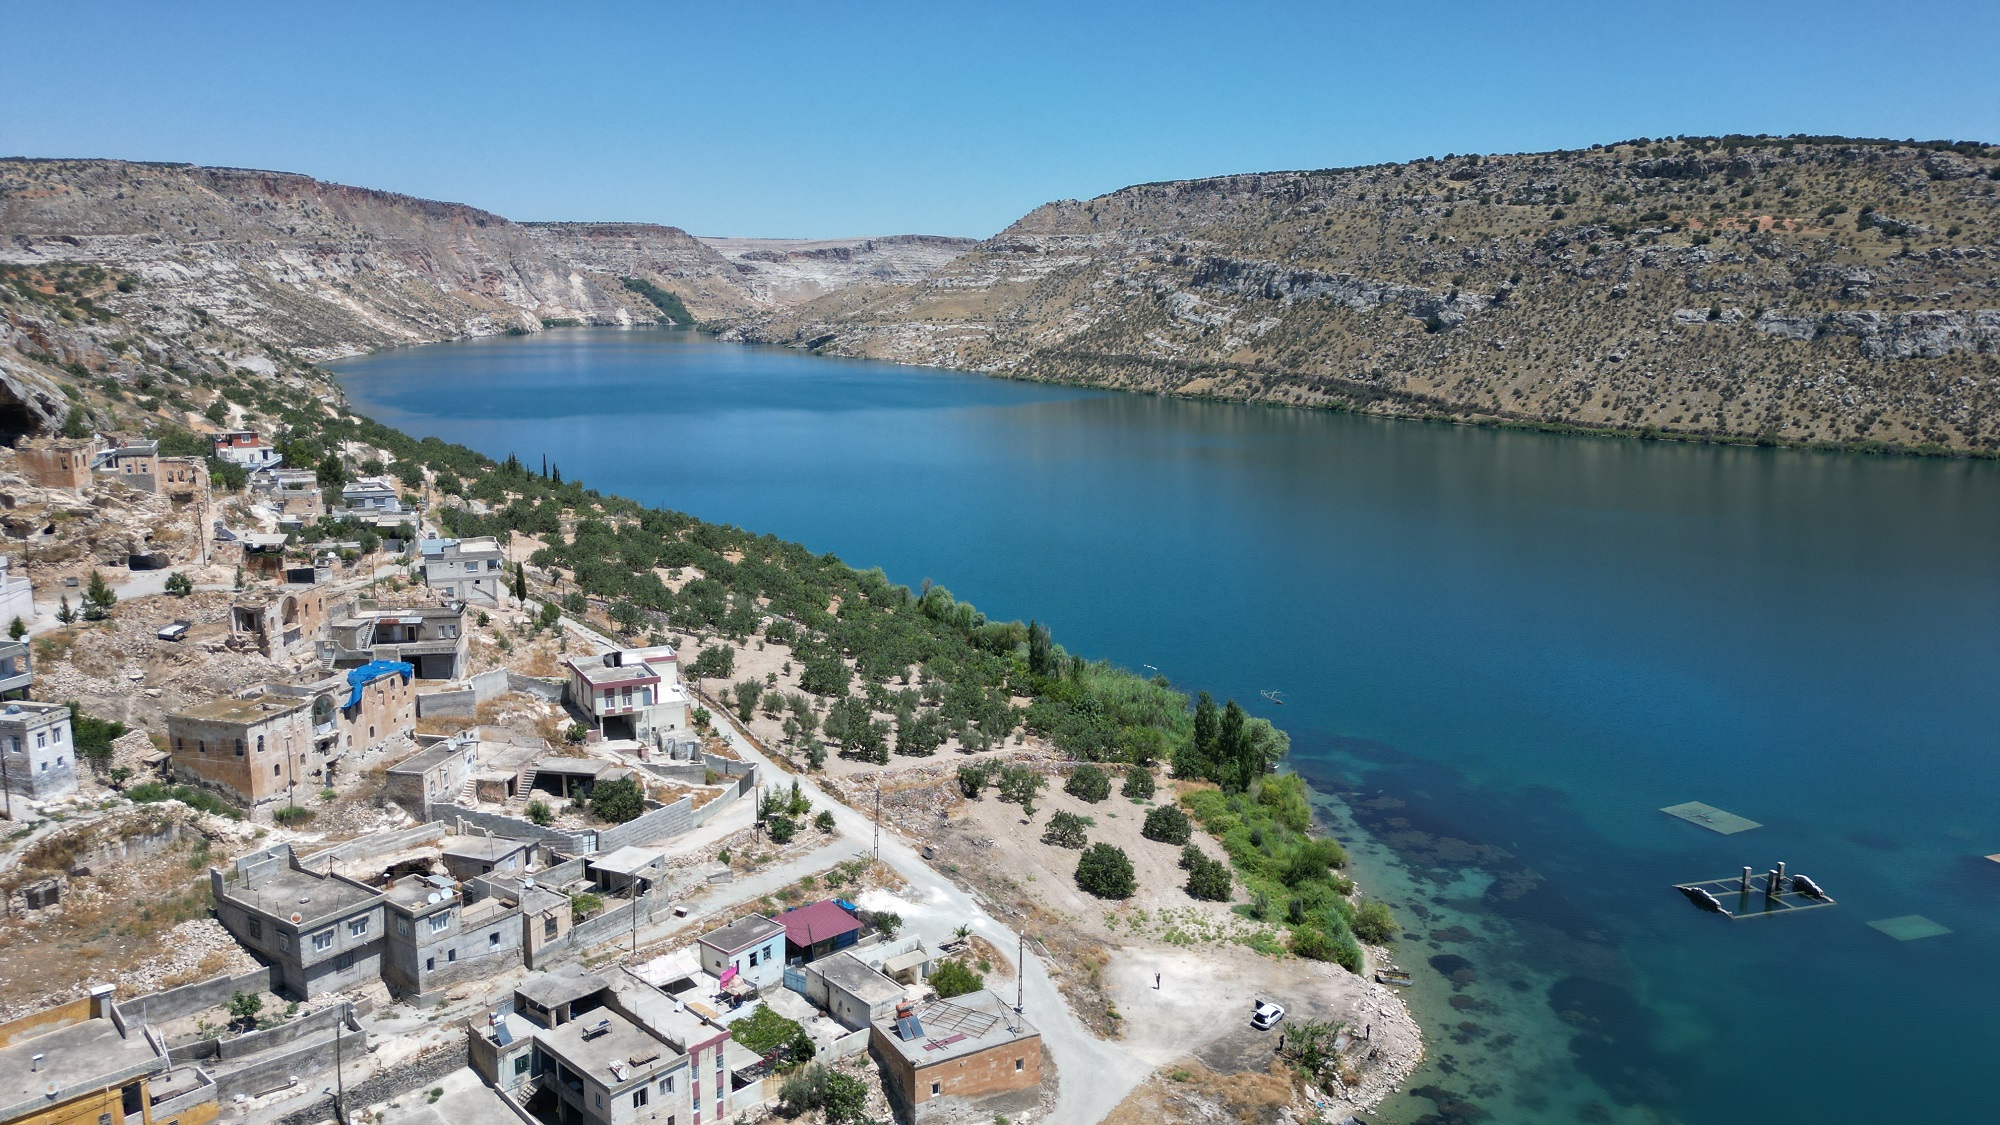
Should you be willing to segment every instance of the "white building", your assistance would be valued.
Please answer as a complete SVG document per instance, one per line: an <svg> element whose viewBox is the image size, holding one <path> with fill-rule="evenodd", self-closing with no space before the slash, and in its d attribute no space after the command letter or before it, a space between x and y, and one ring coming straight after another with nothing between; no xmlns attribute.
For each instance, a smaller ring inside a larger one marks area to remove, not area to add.
<svg viewBox="0 0 2000 1125"><path fill-rule="evenodd" d="M783 984L786 934L785 927L765 916L752 914L697 938L701 969L727 986L739 976L754 990Z"/></svg>
<svg viewBox="0 0 2000 1125"><path fill-rule="evenodd" d="M507 597L507 581L503 554L496 539L490 536L465 539L428 539L421 543L425 583L448 601L459 601L475 607L500 607Z"/></svg>
<svg viewBox="0 0 2000 1125"><path fill-rule="evenodd" d="M396 483L391 477L362 477L345 485L342 490L342 502L344 507L351 512L367 514L399 513L403 511Z"/></svg>
<svg viewBox="0 0 2000 1125"><path fill-rule="evenodd" d="M688 732L691 697L680 676L677 650L672 646L657 646L616 651L600 656L574 657L566 661L571 672L569 690L572 703L608 738L658 743Z"/></svg>
<svg viewBox="0 0 2000 1125"><path fill-rule="evenodd" d="M76 749L71 729L69 708L63 704L17 701L0 705L0 762L4 762L4 786L9 793L37 800L49 800L74 793L77 784Z"/></svg>
<svg viewBox="0 0 2000 1125"><path fill-rule="evenodd" d="M212 434L212 452L216 458L253 471L274 466L282 461L282 456L274 449L264 444L260 433L250 430L235 430Z"/></svg>

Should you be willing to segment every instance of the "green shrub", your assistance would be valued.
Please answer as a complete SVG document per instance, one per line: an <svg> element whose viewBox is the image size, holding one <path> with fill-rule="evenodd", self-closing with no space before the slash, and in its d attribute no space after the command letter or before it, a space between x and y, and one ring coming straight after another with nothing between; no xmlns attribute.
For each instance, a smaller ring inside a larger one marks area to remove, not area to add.
<svg viewBox="0 0 2000 1125"><path fill-rule="evenodd" d="M304 807L295 805L288 805L273 812L273 821L288 826L304 823L311 820L315 815L313 811Z"/></svg>
<svg viewBox="0 0 2000 1125"><path fill-rule="evenodd" d="M597 784L592 791L590 801L593 812L603 820L616 824L625 823L635 819L644 812L644 797L638 783L631 778L615 778Z"/></svg>
<svg viewBox="0 0 2000 1125"><path fill-rule="evenodd" d="M830 810L822 810L814 819L815 827L823 833L829 834L834 831L836 826L834 816Z"/></svg>
<svg viewBox="0 0 2000 1125"><path fill-rule="evenodd" d="M929 982L941 1000L974 993L984 988L984 979L981 974L959 959L949 959L938 965L929 978Z"/></svg>
<svg viewBox="0 0 2000 1125"><path fill-rule="evenodd" d="M1148 811L1141 833L1145 838L1174 845L1186 845L1192 835L1192 827L1187 815L1175 805L1159 805Z"/></svg>
<svg viewBox="0 0 2000 1125"><path fill-rule="evenodd" d="M1121 795L1134 800L1150 800L1156 792L1155 779L1149 769L1133 766L1126 770Z"/></svg>
<svg viewBox="0 0 2000 1125"><path fill-rule="evenodd" d="M1065 784L1065 792L1087 803L1101 802L1109 796L1110 790L1109 777L1102 768L1091 764L1077 766Z"/></svg>
<svg viewBox="0 0 2000 1125"><path fill-rule="evenodd" d="M1204 857L1191 867L1185 889L1189 896L1198 900L1223 902L1230 899L1233 887L1232 877L1227 864Z"/></svg>
<svg viewBox="0 0 2000 1125"><path fill-rule="evenodd" d="M1178 863L1179 867L1184 870L1191 870L1199 863L1208 859L1199 847L1189 843L1183 847Z"/></svg>
<svg viewBox="0 0 2000 1125"><path fill-rule="evenodd" d="M994 764L989 762L958 766L956 778L962 794L969 799L978 799L983 789L994 780L996 770Z"/></svg>
<svg viewBox="0 0 2000 1125"><path fill-rule="evenodd" d="M1075 874L1075 880L1080 889L1099 898L1121 899L1130 897L1137 889L1134 868L1127 854L1121 849L1107 843L1096 843L1085 850L1079 861Z"/></svg>
<svg viewBox="0 0 2000 1125"><path fill-rule="evenodd" d="M572 896L572 913L574 922L582 922L598 913L603 908L603 899L599 894L584 892Z"/></svg>
<svg viewBox="0 0 2000 1125"><path fill-rule="evenodd" d="M1389 942L1399 930L1387 905L1378 901L1368 900L1361 903L1355 908L1352 929L1357 939L1366 943L1379 945Z"/></svg>
<svg viewBox="0 0 2000 1125"><path fill-rule="evenodd" d="M778 844L788 843L797 835L798 823L787 815L775 814L766 818L764 825L771 839Z"/></svg>
<svg viewBox="0 0 2000 1125"><path fill-rule="evenodd" d="M795 1117L814 1110L823 1111L826 1121L836 1124L860 1119L865 1109L867 1086L860 1080L817 1064L789 1076L780 1086L779 1099L783 1114Z"/></svg>
<svg viewBox="0 0 2000 1125"><path fill-rule="evenodd" d="M1087 844L1086 825L1083 818L1071 813L1059 811L1051 817L1042 836L1042 843L1073 849L1081 849Z"/></svg>
<svg viewBox="0 0 2000 1125"><path fill-rule="evenodd" d="M1041 772L1029 766L1007 766L1001 770L998 791L1001 800L1021 804L1028 815L1033 816L1033 801L1048 780Z"/></svg>
<svg viewBox="0 0 2000 1125"><path fill-rule="evenodd" d="M790 1053L799 1039L804 1038L806 1047L804 1057L810 1057L812 1051L810 1038L806 1036L800 1024L772 1010L767 1004L760 1003L750 1015L731 1024L730 1029L733 1039L760 1056L765 1056L782 1049Z"/></svg>
<svg viewBox="0 0 2000 1125"><path fill-rule="evenodd" d="M545 800L535 799L529 802L526 809L528 817L535 825L545 827L553 823L555 814Z"/></svg>
<svg viewBox="0 0 2000 1125"><path fill-rule="evenodd" d="M198 811L238 820L243 816L241 811L210 792L185 785L168 786L158 782L149 782L126 789L123 795L136 803L153 803L169 800L175 800Z"/></svg>

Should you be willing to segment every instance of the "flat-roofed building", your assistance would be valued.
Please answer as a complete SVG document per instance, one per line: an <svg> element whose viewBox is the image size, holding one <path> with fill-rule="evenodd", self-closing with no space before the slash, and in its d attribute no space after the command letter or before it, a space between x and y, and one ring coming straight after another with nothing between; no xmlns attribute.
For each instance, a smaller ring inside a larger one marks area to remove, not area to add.
<svg viewBox="0 0 2000 1125"><path fill-rule="evenodd" d="M116 1010L113 984L93 986L88 997L26 1015L0 1025L0 1123L27 1125L170 1125L207 1125L218 1115L215 1085L193 1067L174 1068L162 1044L146 1029L127 1023Z"/></svg>
<svg viewBox="0 0 2000 1125"><path fill-rule="evenodd" d="M342 504L350 513L373 515L402 513L403 508L395 479L385 476L359 478L344 485L342 489Z"/></svg>
<svg viewBox="0 0 2000 1125"><path fill-rule="evenodd" d="M16 701L0 704L0 762L6 763L0 781L9 793L37 800L49 800L75 793L77 782L77 757L69 707L63 704Z"/></svg>
<svg viewBox="0 0 2000 1125"><path fill-rule="evenodd" d="M700 1076L691 1072L688 1056L648 1029L609 1009L601 1009L551 1029L535 1031L536 1053L559 1105L558 1116L565 1122L588 1122L592 1125L635 1125L640 1122L702 1121L689 1099ZM722 1116L711 1112L709 1122Z"/></svg>
<svg viewBox="0 0 2000 1125"><path fill-rule="evenodd" d="M144 492L153 493L158 491L157 477L159 456L159 443L152 440L133 440L96 454L95 472L100 480L114 480Z"/></svg>
<svg viewBox="0 0 2000 1125"><path fill-rule="evenodd" d="M321 874L300 868L287 844L235 860L233 879L211 867L210 878L217 920L246 948L280 969L286 991L302 1000L365 985L382 977L388 937L385 932L385 897L376 889L338 874Z"/></svg>
<svg viewBox="0 0 2000 1125"><path fill-rule="evenodd" d="M34 677L32 650L28 641L24 639L19 641L0 641L0 699L24 699L31 693Z"/></svg>
<svg viewBox="0 0 2000 1125"><path fill-rule="evenodd" d="M677 651L673 646L654 646L614 651L600 656L574 657L565 661L570 670L569 699L610 739L628 739L656 744L688 732L691 697L681 679Z"/></svg>
<svg viewBox="0 0 2000 1125"><path fill-rule="evenodd" d="M740 975L752 988L759 989L782 984L785 959L785 928L768 917L752 914L699 936L697 941L702 969L722 981Z"/></svg>
<svg viewBox="0 0 2000 1125"><path fill-rule="evenodd" d="M1039 1098L1041 1045L1040 1032L991 991L982 990L965 996L907 1006L871 1024L871 1048L884 1069L884 1089L916 1123L968 1113L980 1117L1026 1107Z"/></svg>
<svg viewBox="0 0 2000 1125"><path fill-rule="evenodd" d="M336 610L328 627L328 640L319 648L322 660L340 668L356 667L376 660L411 663L419 680L449 680L459 678L465 671L469 643L463 626L464 606L383 607L367 599L357 599Z"/></svg>
<svg viewBox="0 0 2000 1125"><path fill-rule="evenodd" d="M231 608L231 644L239 649L248 649L274 659L284 659L310 650L327 624L327 610L324 587L308 582L288 582L279 587L250 590L237 596ZM275 558L282 564L282 537L278 537ZM246 540L246 558L254 545Z"/></svg>
<svg viewBox="0 0 2000 1125"><path fill-rule="evenodd" d="M261 685L247 693L217 698L166 716L171 771L176 780L212 790L245 810L254 819L267 819L285 804L294 804L302 786L310 792L322 787L314 782L312 698L278 694Z"/></svg>
<svg viewBox="0 0 2000 1125"><path fill-rule="evenodd" d="M444 599L487 608L500 607L508 598L504 553L495 537L486 536L463 539L431 539L420 542L425 582Z"/></svg>
<svg viewBox="0 0 2000 1125"><path fill-rule="evenodd" d="M261 434L252 430L229 430L211 435L213 456L252 471L275 466L283 460L276 450L265 444Z"/></svg>
<svg viewBox="0 0 2000 1125"><path fill-rule="evenodd" d="M37 487L72 491L79 490L91 483L93 456L99 444L91 439L29 438L21 441L16 448L21 471Z"/></svg>

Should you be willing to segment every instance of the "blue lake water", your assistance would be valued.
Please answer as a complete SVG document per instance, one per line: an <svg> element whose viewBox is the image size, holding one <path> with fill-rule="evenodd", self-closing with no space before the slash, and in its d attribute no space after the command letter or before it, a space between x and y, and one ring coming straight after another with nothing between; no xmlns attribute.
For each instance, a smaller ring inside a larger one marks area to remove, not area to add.
<svg viewBox="0 0 2000 1125"><path fill-rule="evenodd" d="M1433 1053L1412 1094L1385 1107L1384 1119L1483 1120L1730 1123L1993 1120L1983 1079L2000 1038L2000 866L1979 857L2000 851L2000 465L1543 436L1088 391L726 345L677 332L574 330L402 350L335 364L358 409L384 423L537 464L542 455L594 488L795 540L913 585L929 577L996 617L1041 618L1067 647L1239 699L1292 733L1295 765L1328 795L1327 820L1355 842L1362 883L1397 906ZM1784 862L1828 888L1837 907L1735 923L1696 911L1669 887ZM1764 824L1725 838L1656 811L1695 799ZM1953 932L1900 943L1866 922L1923 914Z"/></svg>

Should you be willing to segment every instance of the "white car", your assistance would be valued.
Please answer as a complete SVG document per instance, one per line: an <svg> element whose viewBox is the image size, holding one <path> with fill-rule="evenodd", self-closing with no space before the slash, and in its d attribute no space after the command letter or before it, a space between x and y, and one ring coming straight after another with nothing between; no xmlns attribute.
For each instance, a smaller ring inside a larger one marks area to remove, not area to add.
<svg viewBox="0 0 2000 1125"><path fill-rule="evenodd" d="M1282 1006L1266 1001L1259 1000L1254 1003L1251 1025L1254 1029L1262 1031L1271 1029L1285 1018L1285 1010Z"/></svg>

